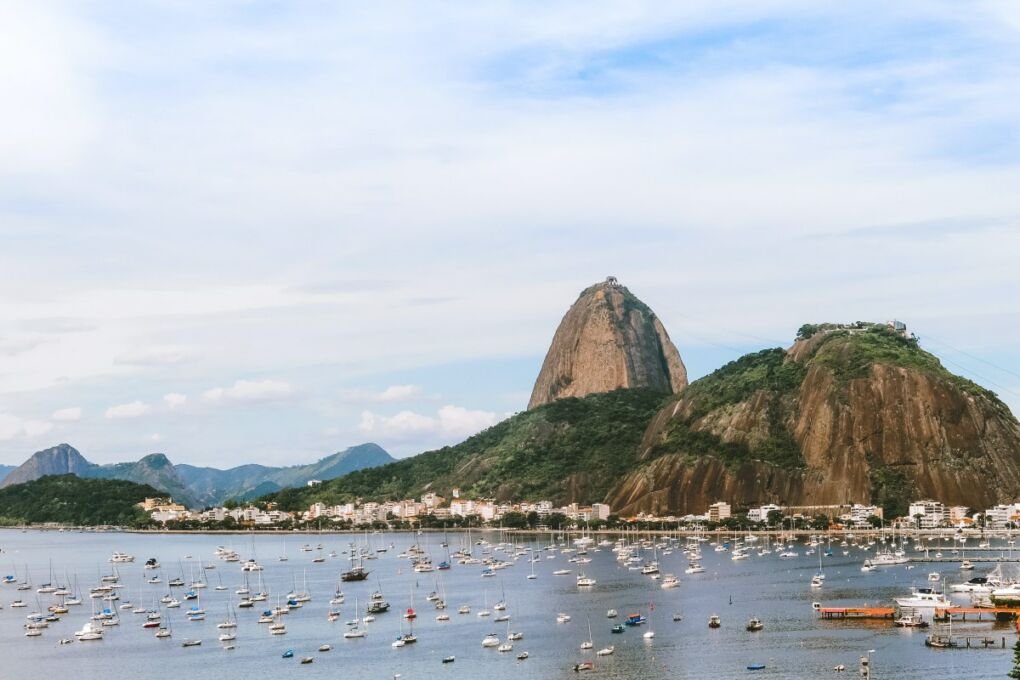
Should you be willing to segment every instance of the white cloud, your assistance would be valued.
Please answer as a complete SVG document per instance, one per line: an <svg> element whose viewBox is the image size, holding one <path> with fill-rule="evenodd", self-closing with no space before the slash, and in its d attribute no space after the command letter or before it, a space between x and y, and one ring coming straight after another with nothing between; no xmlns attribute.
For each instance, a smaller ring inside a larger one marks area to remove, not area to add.
<svg viewBox="0 0 1020 680"><path fill-rule="evenodd" d="M168 393L163 396L163 401L169 408L173 409L179 407L187 402L187 397L185 394L172 392L173 393Z"/></svg>
<svg viewBox="0 0 1020 680"><path fill-rule="evenodd" d="M10 441L21 437L30 438L45 434L52 430L53 424L46 420L26 419L7 413L0 413L0 441Z"/></svg>
<svg viewBox="0 0 1020 680"><path fill-rule="evenodd" d="M149 366L172 365L182 363L191 359L195 354L193 349L181 346L157 346L129 352L120 355L115 358L115 363L123 365L138 366Z"/></svg>
<svg viewBox="0 0 1020 680"><path fill-rule="evenodd" d="M445 435L459 437L466 437L476 433L498 422L499 417L496 413L480 410L472 410L457 406L448 405L440 408L438 414L440 432Z"/></svg>
<svg viewBox="0 0 1020 680"><path fill-rule="evenodd" d="M9 441L14 439L23 433L23 420L10 414L4 413L0 413L0 441Z"/></svg>
<svg viewBox="0 0 1020 680"><path fill-rule="evenodd" d="M379 415L367 410L362 412L359 427L362 434L384 441L415 441L431 442L438 438L444 441L465 438L498 422L499 417L496 413L480 410L472 410L457 406L447 405L439 409L434 417L407 410L401 411L392 416Z"/></svg>
<svg viewBox="0 0 1020 680"><path fill-rule="evenodd" d="M158 433L154 433L149 437L150 441L154 442L158 442L162 440L162 435Z"/></svg>
<svg viewBox="0 0 1020 680"><path fill-rule="evenodd" d="M210 389L203 393L203 399L210 402L219 403L232 401L241 402L273 401L288 398L294 394L294 388L287 382L272 380L251 381L247 380L238 380L231 386L225 388L221 387Z"/></svg>
<svg viewBox="0 0 1020 680"><path fill-rule="evenodd" d="M80 420L82 416L82 409L79 407L68 407L59 409L53 412L50 417L51 420L63 422L71 422Z"/></svg>
<svg viewBox="0 0 1020 680"><path fill-rule="evenodd" d="M421 393L421 387L414 385L406 384L404 385L396 385L388 387L376 396L376 401L384 402L403 401L416 396Z"/></svg>
<svg viewBox="0 0 1020 680"><path fill-rule="evenodd" d="M44 420L27 420L24 424L24 429L26 437L32 437L41 435L47 433L53 429L53 424Z"/></svg>
<svg viewBox="0 0 1020 680"><path fill-rule="evenodd" d="M110 407L105 411L105 417L109 419L134 418L144 415L151 410L149 405L139 400Z"/></svg>
<svg viewBox="0 0 1020 680"><path fill-rule="evenodd" d="M389 386L378 392L369 390L359 389L344 390L340 393L342 401L355 403L368 402L393 402L406 401L421 395L422 391L421 386L410 384L402 384Z"/></svg>

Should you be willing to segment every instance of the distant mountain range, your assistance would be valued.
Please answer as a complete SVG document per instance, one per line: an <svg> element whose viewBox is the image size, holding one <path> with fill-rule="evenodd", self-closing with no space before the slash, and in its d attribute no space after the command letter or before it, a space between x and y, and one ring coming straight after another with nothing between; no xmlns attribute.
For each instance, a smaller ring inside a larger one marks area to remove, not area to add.
<svg viewBox="0 0 1020 680"><path fill-rule="evenodd" d="M164 492L189 507L217 505L231 498L246 500L290 487L302 486L312 479L329 480L357 470L393 462L394 458L378 445L367 443L346 449L310 464L285 467L272 467L250 464L224 470L183 464L175 466L163 453L153 453L133 462L100 465L88 461L71 445L63 444L35 453L19 467L1 466L0 471L0 488L28 482L44 476L72 474L84 478L119 479L149 485Z"/></svg>

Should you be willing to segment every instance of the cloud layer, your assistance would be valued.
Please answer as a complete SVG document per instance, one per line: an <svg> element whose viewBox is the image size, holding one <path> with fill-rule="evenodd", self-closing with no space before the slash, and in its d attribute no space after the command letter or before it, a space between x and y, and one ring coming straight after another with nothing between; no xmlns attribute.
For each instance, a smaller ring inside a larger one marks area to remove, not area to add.
<svg viewBox="0 0 1020 680"><path fill-rule="evenodd" d="M522 406L557 322L582 287L614 273L659 314L696 377L747 350L786 343L804 321L902 318L958 370L1017 405L1020 236L1020 10L1004 2L861 2L823 8L799 0L575 3L388 4L42 3L17 0L0 5L0 97L18 105L0 107L0 387L0 459L18 462L40 441L59 436L117 459L144 451L157 429L163 446L197 462L308 458L376 432L401 438L400 453L414 453L415 432L447 441ZM440 413L437 404L463 404L464 414ZM56 417L70 403L81 409L77 417Z"/></svg>

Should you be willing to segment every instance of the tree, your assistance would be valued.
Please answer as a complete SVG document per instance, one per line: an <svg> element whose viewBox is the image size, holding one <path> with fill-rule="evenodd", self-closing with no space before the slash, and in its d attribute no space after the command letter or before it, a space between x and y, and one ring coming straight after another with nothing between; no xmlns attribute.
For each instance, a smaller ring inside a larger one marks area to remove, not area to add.
<svg viewBox="0 0 1020 680"><path fill-rule="evenodd" d="M830 525L830 518L826 515L822 514L818 514L813 518L812 523L812 528L816 530L827 530Z"/></svg>
<svg viewBox="0 0 1020 680"><path fill-rule="evenodd" d="M1020 679L1020 639L1014 646L1014 653L1013 658L1014 662L1012 670L1008 673L1008 677L1015 679Z"/></svg>
<svg viewBox="0 0 1020 680"><path fill-rule="evenodd" d="M766 522L769 525L777 525L781 524L784 518L783 513L778 510L772 510L767 513Z"/></svg>
<svg viewBox="0 0 1020 680"><path fill-rule="evenodd" d="M548 516L546 523L551 529L559 530L568 524L568 519L563 513L553 513Z"/></svg>
<svg viewBox="0 0 1020 680"><path fill-rule="evenodd" d="M513 529L521 529L527 527L527 518L523 513L517 512L509 512L504 514L501 520L501 523L504 528Z"/></svg>
<svg viewBox="0 0 1020 680"><path fill-rule="evenodd" d="M540 518L539 514L535 511L530 511L527 515L527 524L529 529L533 529L540 523Z"/></svg>
<svg viewBox="0 0 1020 680"><path fill-rule="evenodd" d="M875 515L870 515L865 519L872 528L880 528L883 524L883 519Z"/></svg>

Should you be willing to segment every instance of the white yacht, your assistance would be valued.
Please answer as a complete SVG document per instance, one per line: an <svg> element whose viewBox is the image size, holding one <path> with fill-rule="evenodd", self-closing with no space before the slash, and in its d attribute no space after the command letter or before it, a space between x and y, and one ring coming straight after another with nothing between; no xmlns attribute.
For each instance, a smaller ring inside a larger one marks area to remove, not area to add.
<svg viewBox="0 0 1020 680"><path fill-rule="evenodd" d="M959 606L953 603L941 593L931 588L914 588L911 595L907 597L895 598L897 605L901 607L906 607L918 609L925 608L934 608L947 609Z"/></svg>

